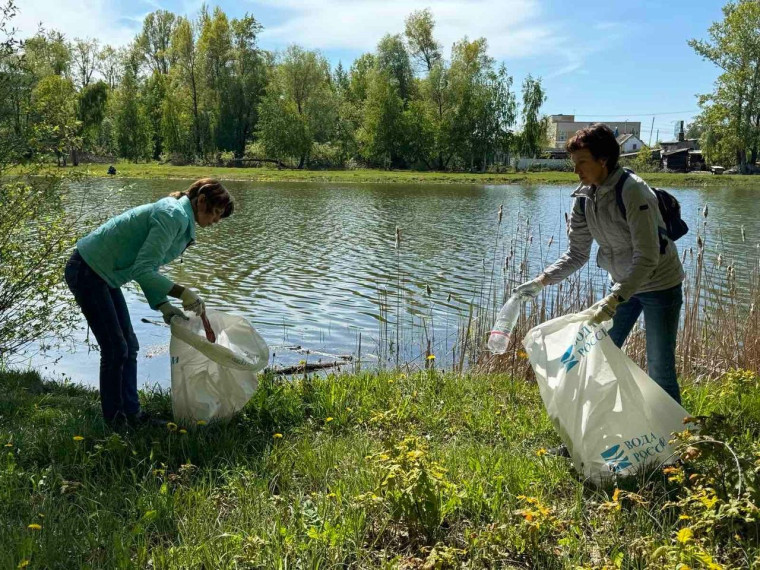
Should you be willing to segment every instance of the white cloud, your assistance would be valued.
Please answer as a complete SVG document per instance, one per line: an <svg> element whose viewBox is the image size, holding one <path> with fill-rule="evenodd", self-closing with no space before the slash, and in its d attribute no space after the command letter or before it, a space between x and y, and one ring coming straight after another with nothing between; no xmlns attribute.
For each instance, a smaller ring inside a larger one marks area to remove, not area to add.
<svg viewBox="0 0 760 570"><path fill-rule="evenodd" d="M139 15L129 16L122 14L117 2L110 0L23 0L18 3L19 11L12 24L18 31L18 37L22 38L34 35L41 24L47 30L54 29L60 31L68 38L97 38L100 42L118 46L125 45L131 41L140 29L142 19ZM144 5L144 13L151 11L150 3L142 0L137 5Z"/></svg>
<svg viewBox="0 0 760 570"><path fill-rule="evenodd" d="M499 60L557 53L566 41L558 24L549 22L537 0L471 0L467 1L427 0L259 0L251 3L270 6L287 14L282 24L265 27L261 40L280 46L295 43L309 48L372 51L385 33L403 33L405 17L415 10L430 8L436 21L436 38L444 45L444 55L448 56L451 45L466 35L471 39L485 36L489 45L489 54Z"/></svg>

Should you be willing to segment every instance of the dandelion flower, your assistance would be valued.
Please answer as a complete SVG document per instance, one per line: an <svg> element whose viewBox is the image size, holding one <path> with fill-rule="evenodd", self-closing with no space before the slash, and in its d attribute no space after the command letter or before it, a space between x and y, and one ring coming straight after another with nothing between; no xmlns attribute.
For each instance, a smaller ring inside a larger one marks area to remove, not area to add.
<svg viewBox="0 0 760 570"><path fill-rule="evenodd" d="M327 417L325 421L325 423L328 423L334 420L334 418L332 417Z"/></svg>
<svg viewBox="0 0 760 570"><path fill-rule="evenodd" d="M273 436L274 439L281 439L283 436L283 434L279 433L275 433Z"/></svg>
<svg viewBox="0 0 760 570"><path fill-rule="evenodd" d="M198 426L203 426L207 425L207 421L203 420L198 420L197 423Z"/></svg>
<svg viewBox="0 0 760 570"><path fill-rule="evenodd" d="M79 442L84 440L84 437L79 435L75 435L77 436L73 436L73 440Z"/></svg>
<svg viewBox="0 0 760 570"><path fill-rule="evenodd" d="M12 448L13 446L13 444L12 443L9 443L5 444L5 447L8 448Z"/></svg>
<svg viewBox="0 0 760 570"><path fill-rule="evenodd" d="M180 429L179 432L181 434L187 434L187 430L183 428L184 429Z"/></svg>
<svg viewBox="0 0 760 570"><path fill-rule="evenodd" d="M427 356L427 360L435 360L435 355L431 354Z"/></svg>
<svg viewBox="0 0 760 570"><path fill-rule="evenodd" d="M167 425L167 429L170 431L176 431L178 427L176 423L172 422L168 422Z"/></svg>
<svg viewBox="0 0 760 570"><path fill-rule="evenodd" d="M546 448L541 448L536 451L536 455L540 457L546 455L548 451L547 450Z"/></svg>
<svg viewBox="0 0 760 570"><path fill-rule="evenodd" d="M33 524L29 524L27 528L30 530L33 530L38 531L42 529L42 527L41 525L36 523L31 523Z"/></svg>

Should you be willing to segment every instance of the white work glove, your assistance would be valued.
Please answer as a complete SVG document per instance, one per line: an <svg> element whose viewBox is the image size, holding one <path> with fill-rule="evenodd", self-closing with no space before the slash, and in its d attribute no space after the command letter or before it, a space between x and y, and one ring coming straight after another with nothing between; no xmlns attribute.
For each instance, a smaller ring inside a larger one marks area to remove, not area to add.
<svg viewBox="0 0 760 570"><path fill-rule="evenodd" d="M173 317L179 317L185 320L189 320L187 316L183 313L184 312L167 301L158 306L158 310L162 313L164 322L170 325Z"/></svg>
<svg viewBox="0 0 760 570"><path fill-rule="evenodd" d="M541 277L538 277L533 280L520 285L512 290L512 294L517 296L524 301L535 299L544 287L544 286L541 282Z"/></svg>
<svg viewBox="0 0 760 570"><path fill-rule="evenodd" d="M196 293L189 288L185 287L180 297L183 305L183 310L192 312L199 316L205 313L205 304L202 298Z"/></svg>
<svg viewBox="0 0 760 570"><path fill-rule="evenodd" d="M594 311L594 313L590 320L591 323L597 325L614 317L617 307L621 303L621 299L616 293L611 293L591 307Z"/></svg>

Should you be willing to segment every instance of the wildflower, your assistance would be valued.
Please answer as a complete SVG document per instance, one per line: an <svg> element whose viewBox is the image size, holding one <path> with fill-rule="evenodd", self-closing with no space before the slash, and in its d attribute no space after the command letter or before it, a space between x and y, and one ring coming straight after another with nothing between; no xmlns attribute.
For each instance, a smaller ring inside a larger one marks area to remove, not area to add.
<svg viewBox="0 0 760 570"><path fill-rule="evenodd" d="M73 436L73 440L79 442L84 440L84 437L79 435L75 435L77 436Z"/></svg>
<svg viewBox="0 0 760 570"><path fill-rule="evenodd" d="M280 433L275 433L273 436L274 439L280 439L284 436Z"/></svg>
<svg viewBox="0 0 760 570"><path fill-rule="evenodd" d="M33 524L29 524L27 528L30 530L33 530L38 531L42 529L42 527L41 525L36 523L31 523Z"/></svg>
<svg viewBox="0 0 760 570"><path fill-rule="evenodd" d="M167 425L167 429L172 432L177 431L178 426L177 425L176 423L172 422L168 422Z"/></svg>
<svg viewBox="0 0 760 570"><path fill-rule="evenodd" d="M198 426L203 426L207 425L207 421L203 420L198 420L197 423Z"/></svg>
<svg viewBox="0 0 760 570"><path fill-rule="evenodd" d="M536 451L536 455L539 457L546 455L548 451L547 450L546 448L541 448Z"/></svg>
<svg viewBox="0 0 760 570"><path fill-rule="evenodd" d="M12 448L13 446L13 444L12 443L9 443L5 444L5 447L8 448Z"/></svg>
<svg viewBox="0 0 760 570"><path fill-rule="evenodd" d="M527 359L528 357L527 352L521 350L517 352L517 354L518 358L523 359Z"/></svg>
<svg viewBox="0 0 760 570"><path fill-rule="evenodd" d="M335 418L331 417L327 417L325 421L325 423L330 423Z"/></svg>
<svg viewBox="0 0 760 570"><path fill-rule="evenodd" d="M682 544L685 544L689 542L693 539L693 533L692 529L687 527L680 529L676 535L676 540Z"/></svg>
<svg viewBox="0 0 760 570"><path fill-rule="evenodd" d="M23 568L27 567L30 563L30 560L26 559L24 559L20 561L17 567L18 568Z"/></svg>
<svg viewBox="0 0 760 570"><path fill-rule="evenodd" d="M435 355L431 354L427 356L427 360L431 360L430 361L435 360Z"/></svg>
<svg viewBox="0 0 760 570"><path fill-rule="evenodd" d="M179 430L179 434L187 434L187 430L183 428Z"/></svg>

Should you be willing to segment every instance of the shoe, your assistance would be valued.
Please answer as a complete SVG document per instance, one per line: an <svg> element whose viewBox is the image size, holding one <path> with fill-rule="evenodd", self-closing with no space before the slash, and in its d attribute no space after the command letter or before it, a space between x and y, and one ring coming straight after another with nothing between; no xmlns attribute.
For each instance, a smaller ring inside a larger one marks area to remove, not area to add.
<svg viewBox="0 0 760 570"><path fill-rule="evenodd" d="M146 426L153 427L166 427L169 421L167 420L156 417L151 414L141 410L134 414L126 414L126 421L128 425L134 428Z"/></svg>
<svg viewBox="0 0 760 570"><path fill-rule="evenodd" d="M570 458L570 454L567 446L563 443L556 447L551 448L547 449L547 455L551 455L557 457Z"/></svg>

